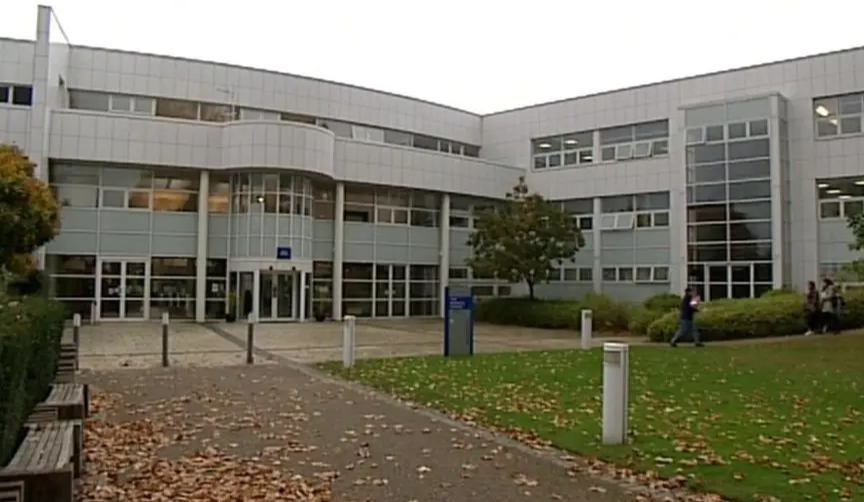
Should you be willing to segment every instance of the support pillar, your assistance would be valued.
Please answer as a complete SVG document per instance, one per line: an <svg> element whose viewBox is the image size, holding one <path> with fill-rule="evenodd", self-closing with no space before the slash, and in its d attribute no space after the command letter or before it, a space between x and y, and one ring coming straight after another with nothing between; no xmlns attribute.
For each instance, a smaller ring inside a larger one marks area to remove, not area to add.
<svg viewBox="0 0 864 502"><path fill-rule="evenodd" d="M344 250L344 216L345 194L345 187L344 183L337 183L335 191L334 239L332 293L332 316L333 320L341 320L342 316L342 292L343 272Z"/></svg>
<svg viewBox="0 0 864 502"><path fill-rule="evenodd" d="M196 298L195 316L196 322L201 323L205 322L206 314L206 300L208 293L206 288L207 280L208 238L209 216L209 171L203 169L200 173L199 185L197 235L196 270L196 283L195 292Z"/></svg>
<svg viewBox="0 0 864 502"><path fill-rule="evenodd" d="M593 204L592 228L593 244L592 250L593 256L593 289L595 293L603 293L602 263L602 236L601 223L602 207L600 197L594 197Z"/></svg>
<svg viewBox="0 0 864 502"><path fill-rule="evenodd" d="M450 251L450 216L451 202L449 194L443 194L441 198L440 225L441 234L440 239L439 262L439 314L441 318L444 318L446 310L446 292L449 285Z"/></svg>
<svg viewBox="0 0 864 502"><path fill-rule="evenodd" d="M260 298L261 280L261 270L254 270L253 273L252 300L253 301L251 314L256 322L260 317L260 304L261 296Z"/></svg>

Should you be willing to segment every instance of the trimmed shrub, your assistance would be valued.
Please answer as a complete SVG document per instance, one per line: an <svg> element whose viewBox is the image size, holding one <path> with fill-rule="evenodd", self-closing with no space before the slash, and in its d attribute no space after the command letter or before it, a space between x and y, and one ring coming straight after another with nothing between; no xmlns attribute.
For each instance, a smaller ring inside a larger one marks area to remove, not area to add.
<svg viewBox="0 0 864 502"><path fill-rule="evenodd" d="M679 308L681 300L681 296L673 293L663 293L650 297L643 302L644 307L649 310L657 310L665 312L670 310Z"/></svg>
<svg viewBox="0 0 864 502"><path fill-rule="evenodd" d="M550 329L564 329L579 330L581 326L581 310L586 309L592 310L594 326L596 330L627 330L632 307L625 303L618 302L605 295L589 294L579 300L572 301L558 300L530 300L526 298L495 298L483 301L477 304L475 312L476 321L504 325L510 325Z"/></svg>
<svg viewBox="0 0 864 502"><path fill-rule="evenodd" d="M0 397L0 452L0 465L4 465L14 453L20 429L36 403L45 398L56 371L66 311L63 306L57 302L40 297L13 299L0 293Z"/></svg>
<svg viewBox="0 0 864 502"><path fill-rule="evenodd" d="M759 298L770 298L780 296L795 295L797 296L803 294L793 289L782 288L780 289L775 289L769 290L763 293Z"/></svg>
<svg viewBox="0 0 864 502"><path fill-rule="evenodd" d="M712 341L757 338L801 334L806 331L805 313L802 294L774 294L753 299L736 299L704 303L697 318L697 324L701 337L705 341ZM864 292L850 291L845 296L847 307L839 319L844 329L858 328L864 326ZM648 328L648 334L651 340L657 342L668 342L678 328L678 312L670 312L650 324Z"/></svg>

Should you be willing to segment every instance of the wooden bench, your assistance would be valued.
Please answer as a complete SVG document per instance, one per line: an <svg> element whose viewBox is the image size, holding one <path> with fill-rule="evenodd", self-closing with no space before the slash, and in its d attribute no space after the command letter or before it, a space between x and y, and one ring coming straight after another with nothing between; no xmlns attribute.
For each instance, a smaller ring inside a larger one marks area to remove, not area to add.
<svg viewBox="0 0 864 502"><path fill-rule="evenodd" d="M82 384L68 383L53 383L49 394L45 401L36 405L33 411L41 411L47 409L56 409L58 420L66 420L83 419L87 417L89 412L89 393L88 386Z"/></svg>
<svg viewBox="0 0 864 502"><path fill-rule="evenodd" d="M0 482L0 502L24 502L24 483L19 481L20 482Z"/></svg>
<svg viewBox="0 0 864 502"><path fill-rule="evenodd" d="M59 366L66 366L73 365L74 370L78 370L79 364L78 365L79 353L78 347L74 343L62 342L61 347L59 361Z"/></svg>
<svg viewBox="0 0 864 502"><path fill-rule="evenodd" d="M83 420L67 420L73 427L73 440L74 442L73 457L75 477L80 478L84 471L84 433ZM57 408L48 408L40 410L34 410L25 422L25 428L29 429L57 422L59 421Z"/></svg>
<svg viewBox="0 0 864 502"><path fill-rule="evenodd" d="M74 494L74 425L69 422L56 422L49 424L42 424L28 428L24 439L13 458L5 468L0 469L0 483L19 482L24 485L24 495L23 502L72 502Z"/></svg>

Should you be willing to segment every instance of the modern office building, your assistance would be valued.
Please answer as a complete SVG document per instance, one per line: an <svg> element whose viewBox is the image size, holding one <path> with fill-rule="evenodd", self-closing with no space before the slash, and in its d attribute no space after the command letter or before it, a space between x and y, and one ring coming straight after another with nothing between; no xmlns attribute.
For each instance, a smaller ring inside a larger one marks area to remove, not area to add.
<svg viewBox="0 0 864 502"><path fill-rule="evenodd" d="M223 318L228 304L265 320L306 320L320 305L337 319L346 314L380 317L440 315L444 286L472 287L478 297L523 294L524 286L473 274L465 264L474 210L493 205L525 174L531 188L562 205L580 223L587 245L538 292L549 297L572 297L595 291L631 301L694 284L709 298L753 296L781 286L800 287L855 258L844 218L864 206L864 48L642 86L485 115L349 85L223 64L71 45L48 7L40 7L35 40L0 40L0 140L22 146L62 203L62 231L42 253L57 298L101 319L156 319L162 312L197 321Z"/></svg>

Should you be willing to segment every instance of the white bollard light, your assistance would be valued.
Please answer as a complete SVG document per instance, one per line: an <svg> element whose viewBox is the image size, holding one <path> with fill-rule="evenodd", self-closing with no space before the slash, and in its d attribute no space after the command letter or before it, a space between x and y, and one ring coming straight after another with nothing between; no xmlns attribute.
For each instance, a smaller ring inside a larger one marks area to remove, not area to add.
<svg viewBox="0 0 864 502"><path fill-rule="evenodd" d="M347 315L343 317L343 364L345 368L349 368L353 367L355 360L355 346L356 340L355 336L356 330L356 316Z"/></svg>
<svg viewBox="0 0 864 502"><path fill-rule="evenodd" d="M581 348L584 350L588 350L592 347L593 327L593 319L591 310L586 309L581 311Z"/></svg>
<svg viewBox="0 0 864 502"><path fill-rule="evenodd" d="M604 343L603 348L603 398L602 421L602 443L612 445L627 443L628 428L629 390L629 345L622 343Z"/></svg>

